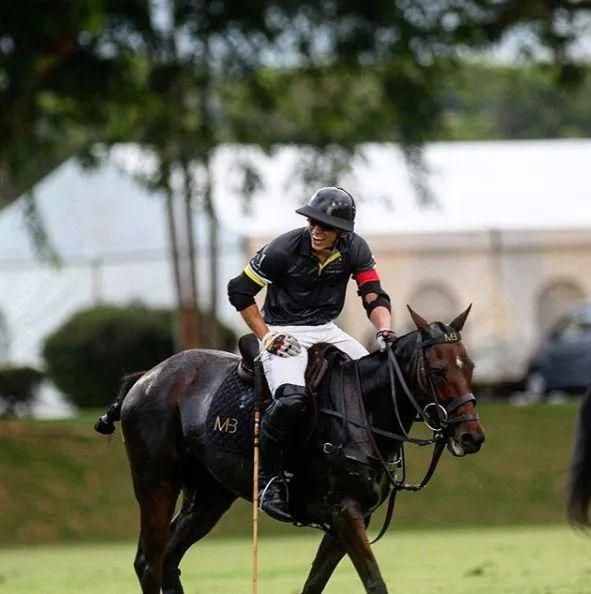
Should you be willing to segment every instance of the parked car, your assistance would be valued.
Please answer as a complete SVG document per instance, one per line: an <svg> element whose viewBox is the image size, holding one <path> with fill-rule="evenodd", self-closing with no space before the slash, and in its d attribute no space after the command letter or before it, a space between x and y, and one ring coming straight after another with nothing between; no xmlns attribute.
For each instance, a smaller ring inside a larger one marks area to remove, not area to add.
<svg viewBox="0 0 591 594"><path fill-rule="evenodd" d="M591 302L576 307L558 321L542 341L529 363L525 382L526 392L542 397L554 391L559 391L571 393L580 393L591 385Z"/></svg>

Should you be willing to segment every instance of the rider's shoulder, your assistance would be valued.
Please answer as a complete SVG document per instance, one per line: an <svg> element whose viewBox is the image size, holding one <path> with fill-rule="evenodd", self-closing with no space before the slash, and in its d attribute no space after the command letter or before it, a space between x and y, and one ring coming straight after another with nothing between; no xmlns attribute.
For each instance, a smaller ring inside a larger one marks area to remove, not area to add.
<svg viewBox="0 0 591 594"><path fill-rule="evenodd" d="M348 246L352 251L363 250L369 249L367 241L360 235L354 232L346 233L345 240Z"/></svg>
<svg viewBox="0 0 591 594"><path fill-rule="evenodd" d="M283 254L289 254L299 249L305 238L306 228L299 228L297 229L293 229L278 236L267 245L265 249L270 253Z"/></svg>

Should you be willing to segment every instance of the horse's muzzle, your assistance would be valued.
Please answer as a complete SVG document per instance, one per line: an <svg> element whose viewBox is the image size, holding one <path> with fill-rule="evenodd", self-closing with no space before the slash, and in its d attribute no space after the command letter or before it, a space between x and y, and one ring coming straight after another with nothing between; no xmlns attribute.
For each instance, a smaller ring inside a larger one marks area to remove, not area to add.
<svg viewBox="0 0 591 594"><path fill-rule="evenodd" d="M448 443L448 448L453 455L457 457L461 457L470 454L477 453L480 449L485 440L484 432L466 432L461 434L457 438L454 436L450 436Z"/></svg>
<svg viewBox="0 0 591 594"><path fill-rule="evenodd" d="M481 432L475 433L471 432L462 434L460 440L465 452L468 453L475 453L479 451L481 447L485 440L485 435Z"/></svg>

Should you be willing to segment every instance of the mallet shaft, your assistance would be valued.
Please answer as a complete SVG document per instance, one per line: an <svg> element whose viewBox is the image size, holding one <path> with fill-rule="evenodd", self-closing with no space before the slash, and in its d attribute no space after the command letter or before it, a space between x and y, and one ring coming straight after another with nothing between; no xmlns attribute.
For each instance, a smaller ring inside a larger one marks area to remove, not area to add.
<svg viewBox="0 0 591 594"><path fill-rule="evenodd" d="M260 417L260 411L257 405L254 415L254 442L253 465L253 504L252 519L253 523L252 528L253 547L252 564L252 594L257 594L258 588L258 499L259 451Z"/></svg>

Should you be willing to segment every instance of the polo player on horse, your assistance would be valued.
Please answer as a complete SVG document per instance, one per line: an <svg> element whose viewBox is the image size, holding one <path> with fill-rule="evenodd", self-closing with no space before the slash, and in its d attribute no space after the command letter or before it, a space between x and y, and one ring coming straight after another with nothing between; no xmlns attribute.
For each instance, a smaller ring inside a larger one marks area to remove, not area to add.
<svg viewBox="0 0 591 594"><path fill-rule="evenodd" d="M390 298L382 288L373 256L365 240L354 232L355 202L350 193L339 187L326 187L318 190L306 205L295 212L308 218L308 226L290 231L278 237L258 251L240 275L232 279L228 285L229 299L259 340L262 364L273 400L263 416L260 442L262 458L260 503L263 510L278 520L291 521L285 484L281 478L284 466L284 454L306 409L304 376L308 359L307 349L319 342L331 343L356 360L369 353L360 343L336 326L334 322L344 307L347 284L351 276L355 279L364 308L377 331L376 338L381 350L397 338L392 329ZM262 314L253 297L265 286L267 291Z"/></svg>

